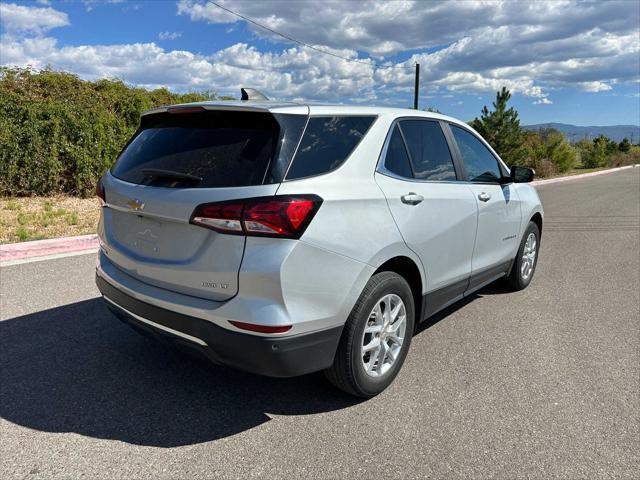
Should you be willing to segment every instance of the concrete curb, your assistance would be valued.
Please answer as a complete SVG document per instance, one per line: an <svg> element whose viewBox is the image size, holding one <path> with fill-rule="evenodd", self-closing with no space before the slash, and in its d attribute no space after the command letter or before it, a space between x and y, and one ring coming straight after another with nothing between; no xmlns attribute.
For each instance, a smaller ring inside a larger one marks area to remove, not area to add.
<svg viewBox="0 0 640 480"><path fill-rule="evenodd" d="M89 235L58 238L17 243L4 245L0 245L0 264L36 257L41 257L83 251L97 251L99 245L97 235L93 234Z"/></svg>
<svg viewBox="0 0 640 480"><path fill-rule="evenodd" d="M93 234L83 236L67 237L10 244L4 245L0 245L0 265L8 265L25 260L38 257L55 258L60 255L82 252L90 253L98 250L99 245L97 235ZM537 186L561 182L606 174L630 168L638 167L640 165L631 165L622 167L576 175L535 181L530 184Z"/></svg>
<svg viewBox="0 0 640 480"><path fill-rule="evenodd" d="M575 175L554 178L541 180L538 180L531 182L531 185L537 186L574 180L616 172L622 170L634 168L640 166L639 163L635 165L631 165L604 170Z"/></svg>

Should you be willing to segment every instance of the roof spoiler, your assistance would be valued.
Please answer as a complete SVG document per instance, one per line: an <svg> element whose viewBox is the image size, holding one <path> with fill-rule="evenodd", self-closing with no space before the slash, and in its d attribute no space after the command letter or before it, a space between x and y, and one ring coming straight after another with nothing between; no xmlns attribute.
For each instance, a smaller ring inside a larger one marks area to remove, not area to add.
<svg viewBox="0 0 640 480"><path fill-rule="evenodd" d="M259 91L257 89L249 88L241 88L241 100L246 101L268 101L269 99Z"/></svg>

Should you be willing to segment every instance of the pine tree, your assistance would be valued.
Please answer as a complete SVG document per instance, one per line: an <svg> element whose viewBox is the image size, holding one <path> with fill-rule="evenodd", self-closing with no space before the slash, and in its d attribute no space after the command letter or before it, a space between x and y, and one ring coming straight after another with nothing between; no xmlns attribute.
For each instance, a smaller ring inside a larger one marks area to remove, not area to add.
<svg viewBox="0 0 640 480"><path fill-rule="evenodd" d="M494 110L490 112L486 105L483 107L481 117L477 118L470 122L470 125L481 134L484 138L496 151L506 163L510 166L517 164L523 160L526 153L524 148L525 136L521 128L517 112L513 107L507 108L507 103L511 97L511 93L504 86L501 91L497 92L496 100L493 104Z"/></svg>
<svg viewBox="0 0 640 480"><path fill-rule="evenodd" d="M628 152L631 148L631 143L630 143L628 138L625 137L618 145L618 150L621 152Z"/></svg>

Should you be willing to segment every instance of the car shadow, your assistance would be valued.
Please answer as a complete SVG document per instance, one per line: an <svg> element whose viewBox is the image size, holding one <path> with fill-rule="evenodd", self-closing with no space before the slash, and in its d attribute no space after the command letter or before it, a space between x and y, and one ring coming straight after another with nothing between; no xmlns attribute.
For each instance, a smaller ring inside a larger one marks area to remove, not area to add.
<svg viewBox="0 0 640 480"><path fill-rule="evenodd" d="M201 443L230 436L270 421L269 415L304 415L341 409L357 404L358 400L331 388L319 374L289 379L276 379L257 376L214 365L140 336L109 313L100 297L0 322L0 416L13 423L45 432L72 432L91 437L118 440L133 444L162 447L173 447Z"/></svg>
<svg viewBox="0 0 640 480"><path fill-rule="evenodd" d="M417 335L433 326L447 317L468 305L476 299L483 296L508 294L512 292L505 288L500 281L496 281L467 296L453 304L440 311L417 325L414 334Z"/></svg>
<svg viewBox="0 0 640 480"><path fill-rule="evenodd" d="M287 379L266 378L215 365L140 335L119 321L108 311L101 297L7 320L0 322L0 417L19 425L44 432L72 432L91 437L118 440L133 444L166 448L201 443L230 436L270 421L270 415L305 415L347 408L361 402L331 387L320 374ZM506 293L493 284L441 311L417 327L416 335L429 328L482 295Z"/></svg>

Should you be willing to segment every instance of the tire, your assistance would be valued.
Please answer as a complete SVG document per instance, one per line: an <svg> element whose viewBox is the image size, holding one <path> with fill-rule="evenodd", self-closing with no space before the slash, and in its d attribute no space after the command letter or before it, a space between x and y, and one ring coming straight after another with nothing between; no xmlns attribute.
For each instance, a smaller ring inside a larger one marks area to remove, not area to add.
<svg viewBox="0 0 640 480"><path fill-rule="evenodd" d="M392 383L403 364L409 349L412 335L414 331L415 309L412 291L406 280L395 272L379 272L369 280L347 319L336 354L333 365L324 372L329 381L338 388L354 396L365 398L370 398L380 393ZM384 316L384 310L397 313L395 320ZM377 343L378 347L363 353L364 342L369 348ZM402 314L404 310L404 328L402 324ZM376 360L382 356L382 362ZM403 340L398 344L400 336Z"/></svg>
<svg viewBox="0 0 640 480"><path fill-rule="evenodd" d="M529 222L520 244L517 255L514 261L511 271L506 279L506 284L511 290L516 291L522 290L529 285L534 275L537 264L540 245L540 234L538 226L533 222ZM527 241L532 234L535 242L534 247L533 258L528 252L528 259L525 261L525 250L528 249ZM528 266L527 268L522 267L526 262Z"/></svg>

